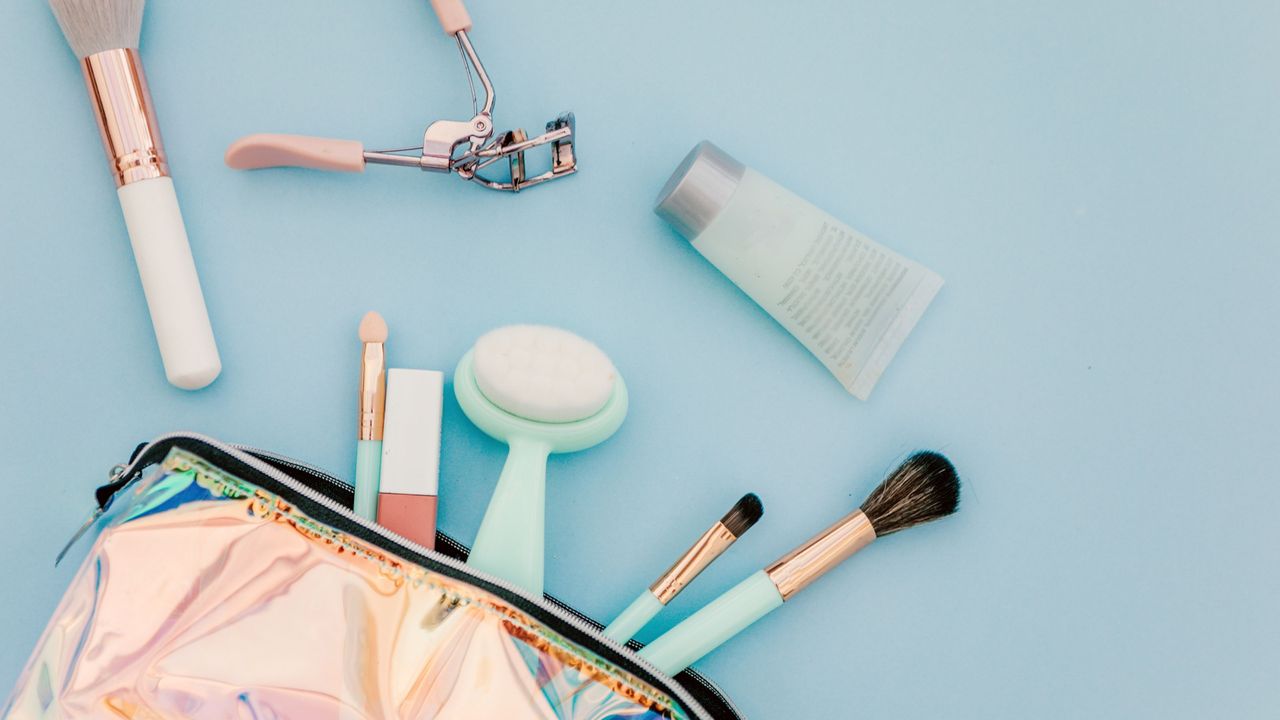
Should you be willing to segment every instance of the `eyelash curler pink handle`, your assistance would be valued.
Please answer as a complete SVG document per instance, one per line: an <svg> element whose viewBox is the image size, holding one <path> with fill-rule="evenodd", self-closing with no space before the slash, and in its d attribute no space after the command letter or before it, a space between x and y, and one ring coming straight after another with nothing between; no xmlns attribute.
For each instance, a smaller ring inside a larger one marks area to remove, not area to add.
<svg viewBox="0 0 1280 720"><path fill-rule="evenodd" d="M282 134L254 134L237 140L228 149L225 155L225 163L231 168L241 170L291 166L342 172L364 172L365 158L363 144L357 141Z"/></svg>
<svg viewBox="0 0 1280 720"><path fill-rule="evenodd" d="M473 25L462 0L431 0L431 4L446 34L453 35L461 31L469 31Z"/></svg>
<svg viewBox="0 0 1280 720"><path fill-rule="evenodd" d="M242 170L292 166L342 172L362 172L367 163L413 168L428 172L451 174L494 190L514 192L573 174L578 170L574 146L576 132L573 112L564 113L547 123L545 133L531 138L521 128L496 134L492 114L495 98L494 88L468 36L472 22L462 0L430 0L444 31L457 41L471 91L472 117L468 120L437 119L426 127L421 145L384 150L365 150L360 142L292 135L262 134L247 136L230 145L224 157L230 168ZM526 175L525 152L546 145L551 151L552 169L533 176ZM485 172L487 168L501 162L509 167L509 174ZM485 98L482 106L476 90L477 79Z"/></svg>

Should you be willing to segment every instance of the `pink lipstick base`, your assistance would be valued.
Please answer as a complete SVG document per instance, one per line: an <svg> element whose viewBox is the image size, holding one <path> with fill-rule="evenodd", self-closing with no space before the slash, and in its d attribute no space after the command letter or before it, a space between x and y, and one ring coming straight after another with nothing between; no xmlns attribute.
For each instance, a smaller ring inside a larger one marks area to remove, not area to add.
<svg viewBox="0 0 1280 720"><path fill-rule="evenodd" d="M377 520L379 524L429 549L435 549L437 504L438 496L388 493L381 493L378 498L378 513Z"/></svg>

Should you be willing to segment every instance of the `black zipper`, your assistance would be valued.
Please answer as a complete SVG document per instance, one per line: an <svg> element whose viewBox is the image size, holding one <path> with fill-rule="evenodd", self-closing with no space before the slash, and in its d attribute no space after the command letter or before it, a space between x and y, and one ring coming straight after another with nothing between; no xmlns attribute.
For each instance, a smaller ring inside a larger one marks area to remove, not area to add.
<svg viewBox="0 0 1280 720"><path fill-rule="evenodd" d="M712 720L744 720L743 715L716 685L695 671L687 670L669 679L655 673L629 656L614 649L598 634L603 625L552 596L544 595L543 600L595 631L588 632L546 612L535 603L485 579L452 567L402 544L385 532L356 523L321 504L309 503L307 497L298 497L292 489L221 449L217 444L195 435L174 434L138 446L132 453L129 463L95 494L100 511L105 510L120 490L141 475L145 468L161 461L175 447L194 453L224 470L239 475L271 492L282 495L316 519L439 573L464 581L493 593L539 619L553 629L659 688L670 691L672 682L684 693L669 693L678 698L683 694L694 700L697 706L687 708L696 715L701 714ZM277 454L241 445L228 445L229 449L240 452L267 465L301 485L348 510L354 503L353 486L320 469ZM437 531L436 553L459 563L465 562L470 549L443 532ZM633 639L626 646L633 652L644 646Z"/></svg>

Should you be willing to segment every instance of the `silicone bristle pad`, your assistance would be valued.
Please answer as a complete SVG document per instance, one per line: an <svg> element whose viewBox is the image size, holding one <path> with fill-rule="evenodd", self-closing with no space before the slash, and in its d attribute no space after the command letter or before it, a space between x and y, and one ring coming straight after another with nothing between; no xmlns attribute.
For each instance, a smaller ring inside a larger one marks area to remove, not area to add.
<svg viewBox="0 0 1280 720"><path fill-rule="evenodd" d="M585 419L599 412L612 396L617 372L607 356L592 343L568 331L548 326L516 325L493 330L480 338L474 347L473 366L477 387L490 402L509 413L533 421L552 423L565 423Z"/></svg>

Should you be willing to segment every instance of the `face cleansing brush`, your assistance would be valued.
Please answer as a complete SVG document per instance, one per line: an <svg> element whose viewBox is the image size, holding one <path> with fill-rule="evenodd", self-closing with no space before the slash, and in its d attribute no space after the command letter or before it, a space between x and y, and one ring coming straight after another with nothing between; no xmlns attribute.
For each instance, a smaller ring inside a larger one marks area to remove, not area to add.
<svg viewBox="0 0 1280 720"><path fill-rule="evenodd" d="M543 593L546 460L551 453L573 452L589 448L609 438L623 422L628 405L625 385L607 356L597 346L568 331L546 326L520 325L498 328L484 335L457 365L453 385L460 406L469 419L486 434L509 445L509 453L467 562L477 569L502 577L536 594Z"/></svg>

